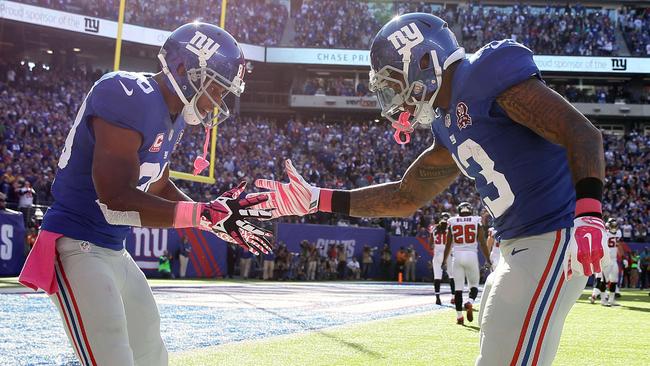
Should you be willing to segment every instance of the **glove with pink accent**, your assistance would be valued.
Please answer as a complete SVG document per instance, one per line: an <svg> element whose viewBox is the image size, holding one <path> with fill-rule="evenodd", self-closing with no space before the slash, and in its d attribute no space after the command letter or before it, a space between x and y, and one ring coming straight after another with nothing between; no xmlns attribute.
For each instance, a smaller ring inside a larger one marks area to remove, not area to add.
<svg viewBox="0 0 650 366"><path fill-rule="evenodd" d="M567 280L571 279L573 274L581 276L590 276L591 274L600 272L609 265L611 261L607 251L607 236L604 224L601 218L594 216L575 217L568 248L566 255L567 257L564 262L564 272Z"/></svg>
<svg viewBox="0 0 650 366"><path fill-rule="evenodd" d="M270 219L272 214L270 209L259 208L251 208L268 200L268 196L263 194L255 197L238 198L245 189L246 182L242 182L236 187L224 193L216 199L208 203L180 202L177 205L174 227L193 227L212 232L224 241L238 244L257 256L260 251L266 254L272 251L268 237L272 237L272 233L251 223L249 219Z"/></svg>
<svg viewBox="0 0 650 366"><path fill-rule="evenodd" d="M271 180L263 179L258 179L254 182L256 187L271 190L268 192L249 194L246 198L256 198L261 195L265 195L269 197L267 201L261 203L256 207L264 209L274 209L271 212L273 218L285 216L301 216L319 211L319 203L321 199L321 192L328 193L331 201L331 190L323 189L313 186L306 182L302 176L298 173L290 160L285 160L285 171L289 177L289 183L283 183Z"/></svg>

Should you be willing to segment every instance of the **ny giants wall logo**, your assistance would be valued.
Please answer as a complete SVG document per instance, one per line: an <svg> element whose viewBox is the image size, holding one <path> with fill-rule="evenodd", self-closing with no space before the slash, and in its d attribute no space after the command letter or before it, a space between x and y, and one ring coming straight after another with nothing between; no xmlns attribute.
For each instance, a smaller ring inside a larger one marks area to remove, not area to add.
<svg viewBox="0 0 650 366"><path fill-rule="evenodd" d="M196 31L194 36L186 46L186 50L187 49L198 56L200 60L204 60L206 61L210 59L218 49L221 46L213 40L202 33L198 31Z"/></svg>
<svg viewBox="0 0 650 366"><path fill-rule="evenodd" d="M392 44L400 55L402 56L404 60L410 59L411 49L422 42L424 38L422 34L419 30L415 23L410 23L399 30L393 33L389 36L387 38Z"/></svg>
<svg viewBox="0 0 650 366"><path fill-rule="evenodd" d="M612 65L612 70L615 71L623 71L627 70L627 60L623 58L613 58L611 59Z"/></svg>
<svg viewBox="0 0 650 366"><path fill-rule="evenodd" d="M469 116L468 111L468 106L463 102L459 102L456 107L457 125L459 129L462 129L472 125L472 118Z"/></svg>
<svg viewBox="0 0 650 366"><path fill-rule="evenodd" d="M100 20L86 17L84 19L84 30L87 32L98 33L99 31L100 24Z"/></svg>

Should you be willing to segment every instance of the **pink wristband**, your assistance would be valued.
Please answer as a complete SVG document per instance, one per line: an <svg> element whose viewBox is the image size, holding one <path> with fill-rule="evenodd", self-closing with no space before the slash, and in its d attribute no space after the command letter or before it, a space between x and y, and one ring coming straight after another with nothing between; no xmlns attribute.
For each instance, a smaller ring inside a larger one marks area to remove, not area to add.
<svg viewBox="0 0 650 366"><path fill-rule="evenodd" d="M321 188L320 190L319 199L319 211L331 213L332 211L332 199L333 191L334 190Z"/></svg>
<svg viewBox="0 0 650 366"><path fill-rule="evenodd" d="M581 198L576 201L575 216L578 216L585 213L592 212L598 213L602 213L602 204L599 200L591 198Z"/></svg>
<svg viewBox="0 0 650 366"><path fill-rule="evenodd" d="M182 201L177 203L175 211L175 214L173 226L175 228L179 228L198 227L200 220L200 215L201 203Z"/></svg>

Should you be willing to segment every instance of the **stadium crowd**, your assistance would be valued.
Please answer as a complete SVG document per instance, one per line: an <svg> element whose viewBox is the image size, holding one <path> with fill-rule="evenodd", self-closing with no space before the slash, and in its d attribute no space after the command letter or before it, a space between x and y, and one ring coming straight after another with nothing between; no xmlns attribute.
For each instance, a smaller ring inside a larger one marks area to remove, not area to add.
<svg viewBox="0 0 650 366"><path fill-rule="evenodd" d="M279 0L248 0L246 1L228 1L227 6L226 28L239 42L268 46L277 45L283 34L288 16L288 11L286 6L280 4ZM133 24L157 29L172 30L182 24L196 20L219 24L221 13L221 1L211 0L127 0L125 8L124 23ZM21 0L20 2L116 21L118 16L119 0L105 1L61 0Z"/></svg>
<svg viewBox="0 0 650 366"><path fill-rule="evenodd" d="M346 78L340 77L325 77L308 78L304 83L302 90L296 90L295 94L314 95L343 96L367 96L371 94L368 88L368 80L360 80L355 87L354 79Z"/></svg>
<svg viewBox="0 0 650 366"><path fill-rule="evenodd" d="M609 9L572 4L557 3L545 6L534 6L521 3L492 5L472 2L448 3L444 5L427 1L419 2L406 1L384 2L341 0L305 0L291 14L292 22L288 22L289 10L285 4L278 0L228 1L226 28L242 42L263 45L279 45L287 24L293 23L293 40L289 40L289 46L366 49L381 25L395 14L417 11L433 13L446 19L468 52L474 52L490 39L513 38L529 47L538 54L567 55L619 55L615 32L619 28L632 55L650 55L650 11L646 8L632 8L624 6L618 9ZM172 29L180 24L198 19L218 23L221 11L221 2L214 0L184 0L180 1L160 0L133 0L126 3L125 22L160 29ZM22 0L22 2L116 21L119 1L43 0Z"/></svg>
<svg viewBox="0 0 650 366"><path fill-rule="evenodd" d="M410 163L432 142L428 130L419 130L413 135L411 144L403 147L394 143L391 130L387 124L354 119L334 120L291 118L277 120L262 116L239 116L219 126L215 174L217 183L211 186L179 180L179 185L196 200L209 200L244 179L286 179L282 166L283 159L290 158L308 181L318 186L336 188L353 188L399 179ZM10 207L35 204L49 205L52 201L50 190L61 149L84 94L99 75L80 72L63 73L45 70L41 65L0 62L0 191L6 195ZM607 193L605 205L607 216L618 217L622 227L631 226L629 240L648 241L647 225L650 220L650 174L647 169L650 159L650 137L632 131L622 137L606 136L605 147L607 162ZM378 220L344 218L328 214L320 214L293 220L302 222L345 225L380 225L394 235L425 235L426 228L437 212L453 211L459 202L467 201L480 208L480 201L470 180L461 177L447 190L410 218ZM193 160L202 149L203 129L188 127L184 138L173 158L173 166L176 170L190 171Z"/></svg>
<svg viewBox="0 0 650 366"><path fill-rule="evenodd" d="M619 14L619 18L621 29L628 46L630 53L634 56L650 56L650 8L645 8L633 9L623 8Z"/></svg>

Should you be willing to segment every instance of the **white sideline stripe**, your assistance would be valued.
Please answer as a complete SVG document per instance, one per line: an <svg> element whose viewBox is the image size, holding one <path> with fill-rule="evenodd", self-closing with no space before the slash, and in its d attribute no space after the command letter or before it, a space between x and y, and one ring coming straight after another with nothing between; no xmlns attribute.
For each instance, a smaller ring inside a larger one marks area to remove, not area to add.
<svg viewBox="0 0 650 366"><path fill-rule="evenodd" d="M139 268L144 269L158 269L158 262L156 261L135 261Z"/></svg>

